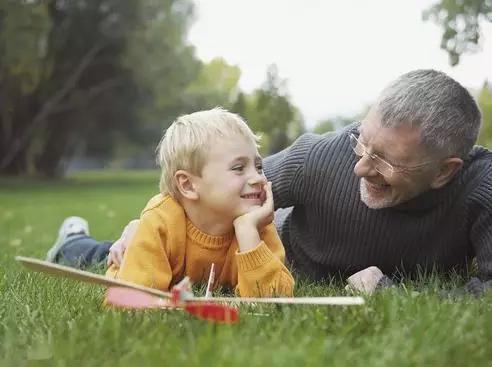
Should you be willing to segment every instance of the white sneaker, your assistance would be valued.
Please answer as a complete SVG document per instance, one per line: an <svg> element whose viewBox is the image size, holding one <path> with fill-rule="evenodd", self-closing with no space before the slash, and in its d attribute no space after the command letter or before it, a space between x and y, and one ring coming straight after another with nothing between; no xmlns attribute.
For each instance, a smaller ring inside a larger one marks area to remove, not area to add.
<svg viewBox="0 0 492 367"><path fill-rule="evenodd" d="M47 253L46 257L46 261L55 262L56 257L60 249L66 242L69 237L76 234L84 235L89 236L89 228L88 223L85 219L76 216L72 216L65 219L60 227L59 232L58 238L54 244Z"/></svg>

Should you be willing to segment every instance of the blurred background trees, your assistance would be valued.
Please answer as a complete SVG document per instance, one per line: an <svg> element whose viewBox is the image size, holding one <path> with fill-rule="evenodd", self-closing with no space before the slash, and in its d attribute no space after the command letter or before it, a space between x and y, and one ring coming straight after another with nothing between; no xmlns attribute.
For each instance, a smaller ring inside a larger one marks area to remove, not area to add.
<svg viewBox="0 0 492 367"><path fill-rule="evenodd" d="M139 156L152 161L154 148L167 125L179 114L220 105L229 108L241 105L241 100L248 100L248 117L255 127L267 135L266 142L273 141L275 147L265 148L268 152L282 149L304 128L298 111L290 102L277 74L269 71L265 85L250 96L241 92L238 87L241 70L219 58L205 64L197 58L193 47L187 41L187 33L194 16L193 5L190 0L40 0L36 1L0 0L0 174L32 174L54 177L61 175L74 155L102 160Z"/></svg>
<svg viewBox="0 0 492 367"><path fill-rule="evenodd" d="M193 46L188 43L188 31L195 17L192 0L0 0L0 175L36 175L55 177L62 175L74 157L99 162L119 162L120 166L143 167L153 165L154 148L163 132L177 115L221 105L244 116L254 130L262 135L262 154L267 155L283 149L306 130L303 117L289 95L286 80L282 78L274 64L267 67L264 83L248 94L239 88L240 68L219 57L206 63L198 59ZM491 21L491 2L487 0L442 0L424 13L425 19L432 19L443 27L442 47L449 53L451 64L457 64L461 54L475 50L479 42L481 21ZM486 82L477 96L485 118L479 142L492 147L492 87ZM319 122L314 128L315 132L322 133L339 128L361 117L338 116Z"/></svg>
<svg viewBox="0 0 492 367"><path fill-rule="evenodd" d="M463 54L476 52L480 50L481 34L481 25L485 22L492 22L492 0L441 0L424 12L423 15L423 20L431 20L440 25L443 31L441 41L441 48L448 53L450 64L454 66L460 62L460 58ZM479 138L478 143L490 148L492 148L492 86L486 81L481 90L475 93L478 102L482 113L482 126Z"/></svg>
<svg viewBox="0 0 492 367"><path fill-rule="evenodd" d="M441 26L443 31L441 41L441 48L448 53L450 64L455 65L459 63L461 54L479 51L481 36L480 31L482 22L492 22L492 1L488 0L441 0L424 12L423 15L424 20L431 20Z"/></svg>
<svg viewBox="0 0 492 367"><path fill-rule="evenodd" d="M482 125L478 143L491 149L492 149L492 86L489 82L485 82L481 90L478 95L478 101L482 114Z"/></svg>

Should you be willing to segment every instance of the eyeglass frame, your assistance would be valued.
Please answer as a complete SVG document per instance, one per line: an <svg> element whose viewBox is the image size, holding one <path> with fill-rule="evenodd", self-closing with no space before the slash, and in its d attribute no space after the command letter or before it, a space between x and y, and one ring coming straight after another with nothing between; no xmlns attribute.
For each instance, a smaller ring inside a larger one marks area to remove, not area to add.
<svg viewBox="0 0 492 367"><path fill-rule="evenodd" d="M396 166L388 162L374 153L369 153L367 150L367 146L363 144L355 134L351 132L349 135L349 142L352 149L355 155L360 158L367 156L370 158L373 163L374 168L377 172L386 177L392 177L393 174L403 173L411 171L417 170L430 164L436 162L435 160L427 161L417 165L413 166ZM389 173L385 173L380 169L378 169L378 161L384 166L388 167ZM364 150L359 154L356 149L358 145Z"/></svg>

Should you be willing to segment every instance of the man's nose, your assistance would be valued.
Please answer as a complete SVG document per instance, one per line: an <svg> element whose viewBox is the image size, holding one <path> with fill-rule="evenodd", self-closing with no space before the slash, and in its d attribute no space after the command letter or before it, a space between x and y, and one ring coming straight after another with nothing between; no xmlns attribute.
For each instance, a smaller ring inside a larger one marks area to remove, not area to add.
<svg viewBox="0 0 492 367"><path fill-rule="evenodd" d="M354 174L359 177L373 177L378 175L379 173L375 170L373 161L372 160L369 156L365 154L358 161L355 165L354 168Z"/></svg>

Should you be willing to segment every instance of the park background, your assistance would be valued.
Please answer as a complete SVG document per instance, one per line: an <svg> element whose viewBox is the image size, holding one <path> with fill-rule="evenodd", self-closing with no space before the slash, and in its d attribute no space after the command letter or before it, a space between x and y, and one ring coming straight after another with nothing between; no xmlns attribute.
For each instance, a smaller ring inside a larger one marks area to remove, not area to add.
<svg viewBox="0 0 492 367"><path fill-rule="evenodd" d="M277 308L241 309L241 324L231 327L215 327L179 313L150 312L146 313L107 311L101 304L103 289L26 272L12 260L15 254L43 258L57 236L58 227L67 215L81 215L89 220L91 232L96 238L114 240L157 190L159 174L154 162L154 150L164 130L178 115L219 105L245 116L253 130L263 135L262 154L266 156L287 147L298 135L308 131L321 133L336 129L361 118L384 85L405 72L422 67L443 70L468 88L478 101L484 117L479 143L492 148L492 3L488 0L349 1L103 0L0 0L0 366L128 365L171 364L196 365L334 365L339 366L488 365L491 359L492 322L491 297L478 300L462 295L448 297L452 289L461 289L467 280L457 276L447 280L431 273L371 297L363 308ZM343 286L335 281L312 283L296 274L296 295L344 295Z"/></svg>
<svg viewBox="0 0 492 367"><path fill-rule="evenodd" d="M18 1L0 0L0 175L60 177L69 171L87 168L154 168L154 150L164 130L178 115L220 105L245 117L255 131L263 135L262 153L266 155L282 150L305 131L325 132L360 119L385 85L403 73L419 68L433 68L445 71L469 89L477 99L484 114L480 143L487 146L492 144L492 29L489 1L349 1L345 2L303 1L213 1L168 0Z"/></svg>

